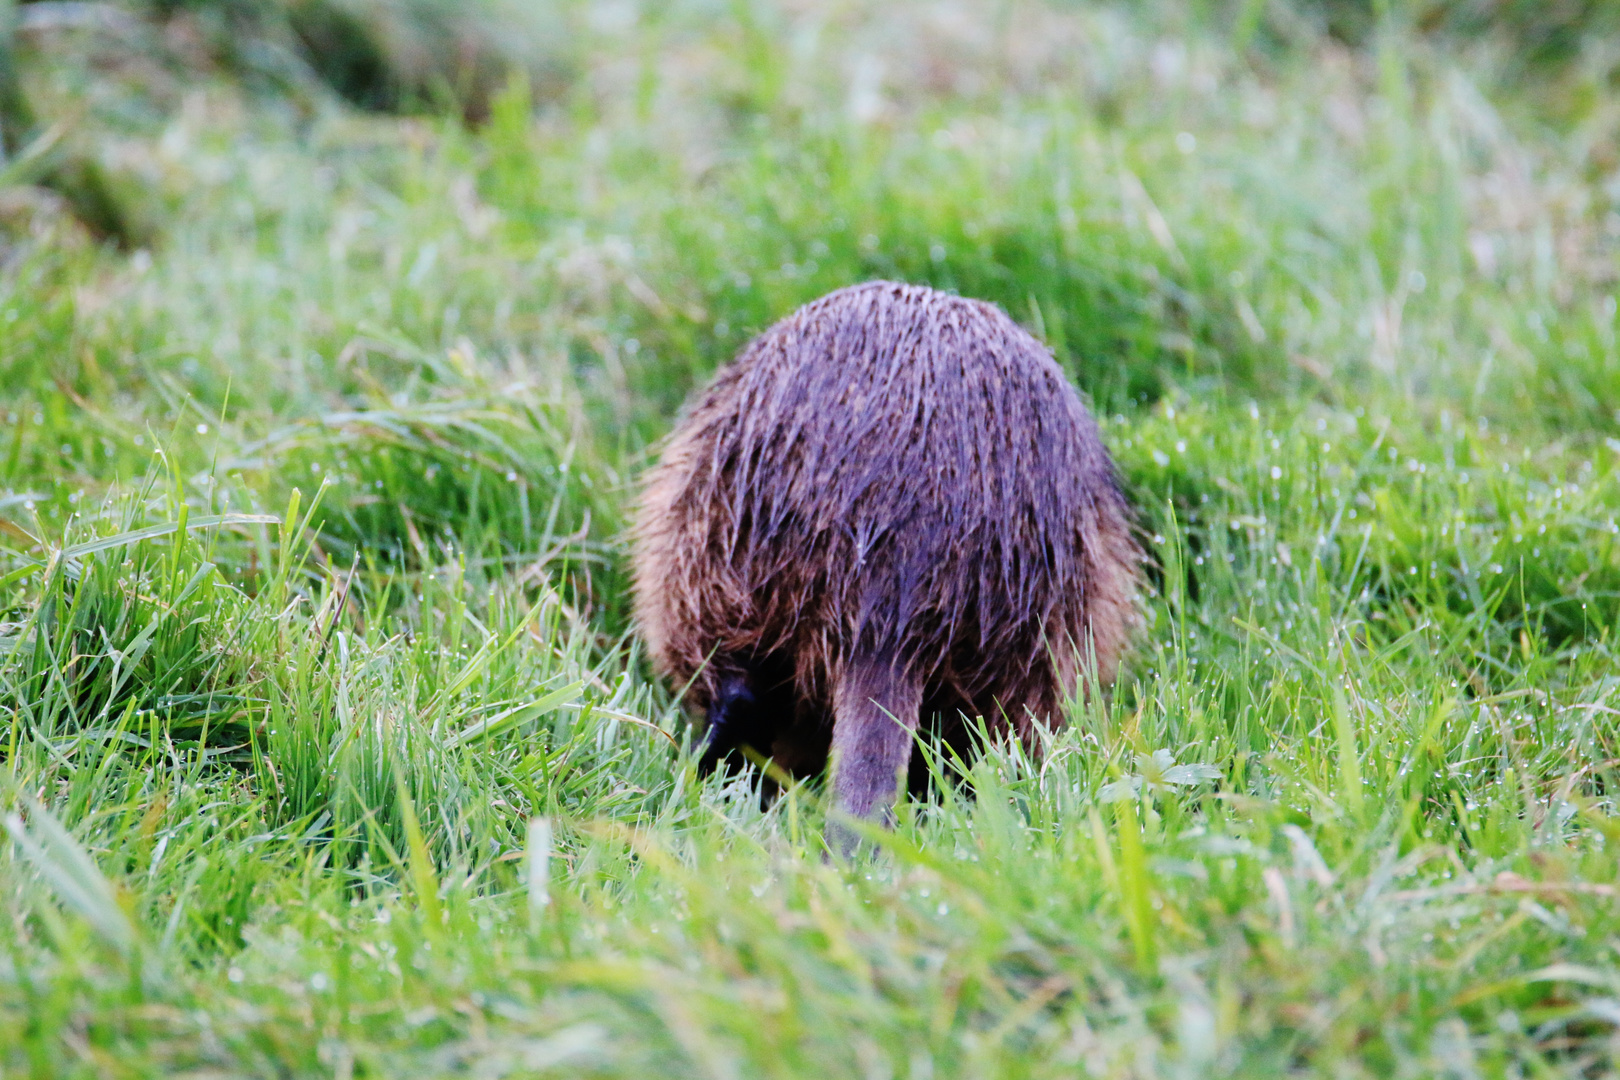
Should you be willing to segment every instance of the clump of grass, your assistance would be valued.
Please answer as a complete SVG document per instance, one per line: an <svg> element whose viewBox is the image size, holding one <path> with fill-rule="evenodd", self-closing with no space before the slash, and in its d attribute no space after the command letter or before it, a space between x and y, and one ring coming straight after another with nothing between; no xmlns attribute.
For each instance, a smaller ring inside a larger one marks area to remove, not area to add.
<svg viewBox="0 0 1620 1080"><path fill-rule="evenodd" d="M494 553L547 561L605 562L598 537L620 521L612 473L597 466L588 437L568 415L566 404L535 399L518 386L497 387L461 382L423 402L396 404L403 394L358 408L313 417L255 440L222 466L225 470L265 476L273 486L314 482L325 486L322 542L332 556L430 566L462 543L482 549L484 537L492 537Z"/></svg>
<svg viewBox="0 0 1620 1080"><path fill-rule="evenodd" d="M271 25L283 21L300 56L331 89L353 104L371 110L410 111L449 101L470 121L486 117L491 97L516 74L546 98L561 96L574 74L568 43L574 29L565 5L528 5L494 2L465 5L426 0L386 3L356 3L343 0L300 0L292 3L261 3L262 19Z"/></svg>
<svg viewBox="0 0 1620 1080"><path fill-rule="evenodd" d="M1434 434L1387 416L1319 409L1265 419L1256 405L1247 421L1185 401L1166 408L1117 443L1126 476L1136 485L1139 504L1164 506L1163 527L1186 549L1176 557L1188 591L1196 595L1211 572L1235 565L1241 574L1293 568L1297 558L1333 579L1344 596L1369 605L1375 619L1407 624L1445 613L1490 629L1492 646L1516 643L1519 633L1546 637L1554 648L1607 635L1620 593L1613 460L1551 449L1537 455L1525 449L1514 462L1501 460L1500 442L1485 422L1466 429L1452 421Z"/></svg>
<svg viewBox="0 0 1620 1080"><path fill-rule="evenodd" d="M211 728L215 743L242 737L254 676L253 642L242 637L250 602L219 568L210 531L274 523L275 518L250 514L191 514L183 503L177 519L152 524L143 511L151 493L129 497L96 522L101 528L28 556L4 577L9 586L33 580L27 607L11 625L5 665L0 667L8 698L14 755L23 732L47 746L82 744L87 741L126 742L151 748L171 739L200 746Z"/></svg>

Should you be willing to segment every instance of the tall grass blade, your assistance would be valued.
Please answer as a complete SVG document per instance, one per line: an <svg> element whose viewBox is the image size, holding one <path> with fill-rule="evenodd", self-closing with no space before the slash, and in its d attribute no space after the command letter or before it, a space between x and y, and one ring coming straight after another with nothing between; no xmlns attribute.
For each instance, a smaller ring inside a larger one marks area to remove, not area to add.
<svg viewBox="0 0 1620 1080"><path fill-rule="evenodd" d="M1157 972L1157 939L1151 895L1151 881L1134 797L1118 799L1114 804L1116 833L1119 852L1118 875L1121 907L1126 920L1138 970L1145 975Z"/></svg>
<svg viewBox="0 0 1620 1080"><path fill-rule="evenodd" d="M140 942L141 936L129 913L119 901L117 888L106 877L89 854L48 810L31 799L25 799L27 819L15 812L5 815L4 824L13 841L63 904L86 920L102 940L126 958L133 954Z"/></svg>
<svg viewBox="0 0 1620 1080"><path fill-rule="evenodd" d="M221 526L253 524L280 524L281 519L273 515L231 513L220 515L209 515L146 527L65 547L60 554L65 558L74 559L138 543L142 541L170 535L182 530L193 531Z"/></svg>
<svg viewBox="0 0 1620 1080"><path fill-rule="evenodd" d="M402 777L396 777L396 793L407 844L407 867L426 933L435 940L443 938L442 912L437 872L415 808L415 803Z"/></svg>

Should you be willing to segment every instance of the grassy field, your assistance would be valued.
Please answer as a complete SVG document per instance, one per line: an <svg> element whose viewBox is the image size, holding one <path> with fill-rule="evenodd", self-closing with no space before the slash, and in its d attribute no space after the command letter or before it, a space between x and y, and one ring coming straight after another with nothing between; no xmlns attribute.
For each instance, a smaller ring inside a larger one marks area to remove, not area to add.
<svg viewBox="0 0 1620 1080"><path fill-rule="evenodd" d="M1620 1072L1620 523L1620 27L1606 5L1477 0L1086 4L1039 0L434 5L433 0L164 3L18 7L0 82L27 97L0 174L0 857L0 1076L1341 1077L1589 1077ZM996 744L974 763L935 762L942 779L870 861L827 863L817 784L762 808L748 777L698 778L686 719L641 658L629 623L623 530L636 479L686 394L768 322L831 288L881 275L994 300L1048 343L1097 410L1155 556L1142 643L1114 691L1073 707L1038 755Z"/></svg>

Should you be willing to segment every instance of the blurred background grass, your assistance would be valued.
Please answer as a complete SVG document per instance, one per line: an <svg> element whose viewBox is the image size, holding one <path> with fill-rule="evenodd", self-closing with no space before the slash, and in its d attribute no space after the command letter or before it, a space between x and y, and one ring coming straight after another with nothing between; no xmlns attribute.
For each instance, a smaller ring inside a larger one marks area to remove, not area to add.
<svg viewBox="0 0 1620 1080"><path fill-rule="evenodd" d="M439 3L432 0L200 0L188 3L29 3L6 7L0 81L0 799L8 807L0 1066L32 1074L861 1075L1600 1075L1615 1066L1615 618L1620 606L1620 406L1615 257L1620 238L1620 18L1596 0L819 3ZM622 536L634 481L685 396L755 332L808 298L877 275L993 299L1048 344L1096 409L1155 556L1142 649L1110 697L1078 704L1040 757L1002 745L906 810L885 855L853 870L823 864L814 784L762 810L748 777L697 779L671 692L650 680L629 628Z"/></svg>

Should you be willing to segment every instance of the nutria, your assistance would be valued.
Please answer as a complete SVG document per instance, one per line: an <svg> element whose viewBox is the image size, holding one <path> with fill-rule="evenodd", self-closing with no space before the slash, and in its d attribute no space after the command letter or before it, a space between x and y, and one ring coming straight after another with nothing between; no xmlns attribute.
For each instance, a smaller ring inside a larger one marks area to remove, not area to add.
<svg viewBox="0 0 1620 1080"><path fill-rule="evenodd" d="M707 717L705 771L746 743L800 777L820 770L831 752L834 807L859 819L887 817L920 720L931 717L954 749L969 751L967 716L1029 739L1035 721L1061 723L1059 708L1089 667L1101 684L1111 680L1132 627L1139 556L1130 513L1095 424L1049 352L997 307L921 287L878 281L839 290L801 308L753 339L690 405L646 482L634 535L635 613L656 665Z"/></svg>

